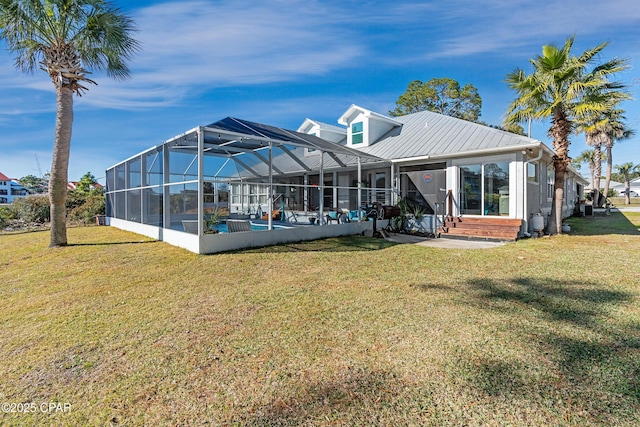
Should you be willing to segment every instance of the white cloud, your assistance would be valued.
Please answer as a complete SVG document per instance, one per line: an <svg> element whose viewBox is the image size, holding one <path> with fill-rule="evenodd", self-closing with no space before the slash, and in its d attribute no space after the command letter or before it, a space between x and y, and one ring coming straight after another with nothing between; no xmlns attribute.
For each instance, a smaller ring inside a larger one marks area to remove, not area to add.
<svg viewBox="0 0 640 427"><path fill-rule="evenodd" d="M435 14L442 20L444 32L434 43L435 50L427 57L460 57L488 53L503 54L519 50L525 46L540 46L547 43L562 44L566 37L576 34L576 43L593 36L599 37L603 34L614 34L626 27L634 28L640 20L640 11L635 0L612 0L605 2L597 0L575 0L536 2L525 0L507 2L499 0L477 2L459 1L457 8L449 2L442 3L443 9ZM600 43L606 38L597 38Z"/></svg>
<svg viewBox="0 0 640 427"><path fill-rule="evenodd" d="M347 65L364 52L353 39L346 42L344 32L340 27L331 25L327 18L328 11L317 5L304 3L280 2L242 4L231 2L186 1L164 3L140 9L132 14L140 30L137 35L144 49L132 59L132 79L123 83L101 78L98 87L89 89L100 94L85 100L89 104L122 108L153 107L174 103L191 93L198 93L212 88L236 85L261 84L294 80L303 76L317 76Z"/></svg>

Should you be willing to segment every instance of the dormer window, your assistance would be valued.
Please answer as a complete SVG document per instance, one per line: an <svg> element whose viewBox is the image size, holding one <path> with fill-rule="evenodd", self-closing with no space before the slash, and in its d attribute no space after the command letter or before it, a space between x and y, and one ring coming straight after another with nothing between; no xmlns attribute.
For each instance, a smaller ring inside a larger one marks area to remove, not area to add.
<svg viewBox="0 0 640 427"><path fill-rule="evenodd" d="M352 139L352 144L358 144L362 143L364 139L363 136L364 135L363 128L363 122L358 122L356 123L352 123L351 127Z"/></svg>
<svg viewBox="0 0 640 427"><path fill-rule="evenodd" d="M373 145L384 135L392 129L396 127L401 127L402 123L394 119L354 105L353 105L339 118L338 123L348 127L348 144L359 149Z"/></svg>

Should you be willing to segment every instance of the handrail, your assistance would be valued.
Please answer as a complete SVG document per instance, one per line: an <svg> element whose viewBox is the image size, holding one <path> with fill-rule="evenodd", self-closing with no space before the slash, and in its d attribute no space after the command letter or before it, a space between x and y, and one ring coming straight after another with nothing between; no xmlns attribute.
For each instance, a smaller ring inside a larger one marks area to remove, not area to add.
<svg viewBox="0 0 640 427"><path fill-rule="evenodd" d="M452 217L453 209L453 193L451 189L449 189L446 194L445 198L443 202L444 210L442 214L442 218L441 221L443 227L446 223L447 216L448 217Z"/></svg>

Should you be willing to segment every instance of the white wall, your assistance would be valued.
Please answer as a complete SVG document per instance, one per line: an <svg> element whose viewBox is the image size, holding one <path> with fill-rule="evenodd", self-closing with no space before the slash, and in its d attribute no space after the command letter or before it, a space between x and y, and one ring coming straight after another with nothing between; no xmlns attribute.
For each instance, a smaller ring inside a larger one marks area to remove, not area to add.
<svg viewBox="0 0 640 427"><path fill-rule="evenodd" d="M123 230L132 232L156 239L188 250L195 253L206 254L221 252L254 247L262 247L285 243L314 240L323 238L363 234L371 235L374 221L356 222L318 226L301 226L275 229L270 231L256 231L241 233L206 234L202 237L184 232L147 225L114 218L106 218L106 224Z"/></svg>

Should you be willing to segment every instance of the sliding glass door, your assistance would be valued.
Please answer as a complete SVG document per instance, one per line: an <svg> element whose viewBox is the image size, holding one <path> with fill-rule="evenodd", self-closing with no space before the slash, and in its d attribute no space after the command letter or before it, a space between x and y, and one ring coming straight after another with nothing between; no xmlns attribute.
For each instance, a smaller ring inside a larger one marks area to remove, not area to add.
<svg viewBox="0 0 640 427"><path fill-rule="evenodd" d="M461 214L476 215L494 215L509 216L509 162L488 162L475 164L460 166L460 186L459 190L460 210Z"/></svg>

